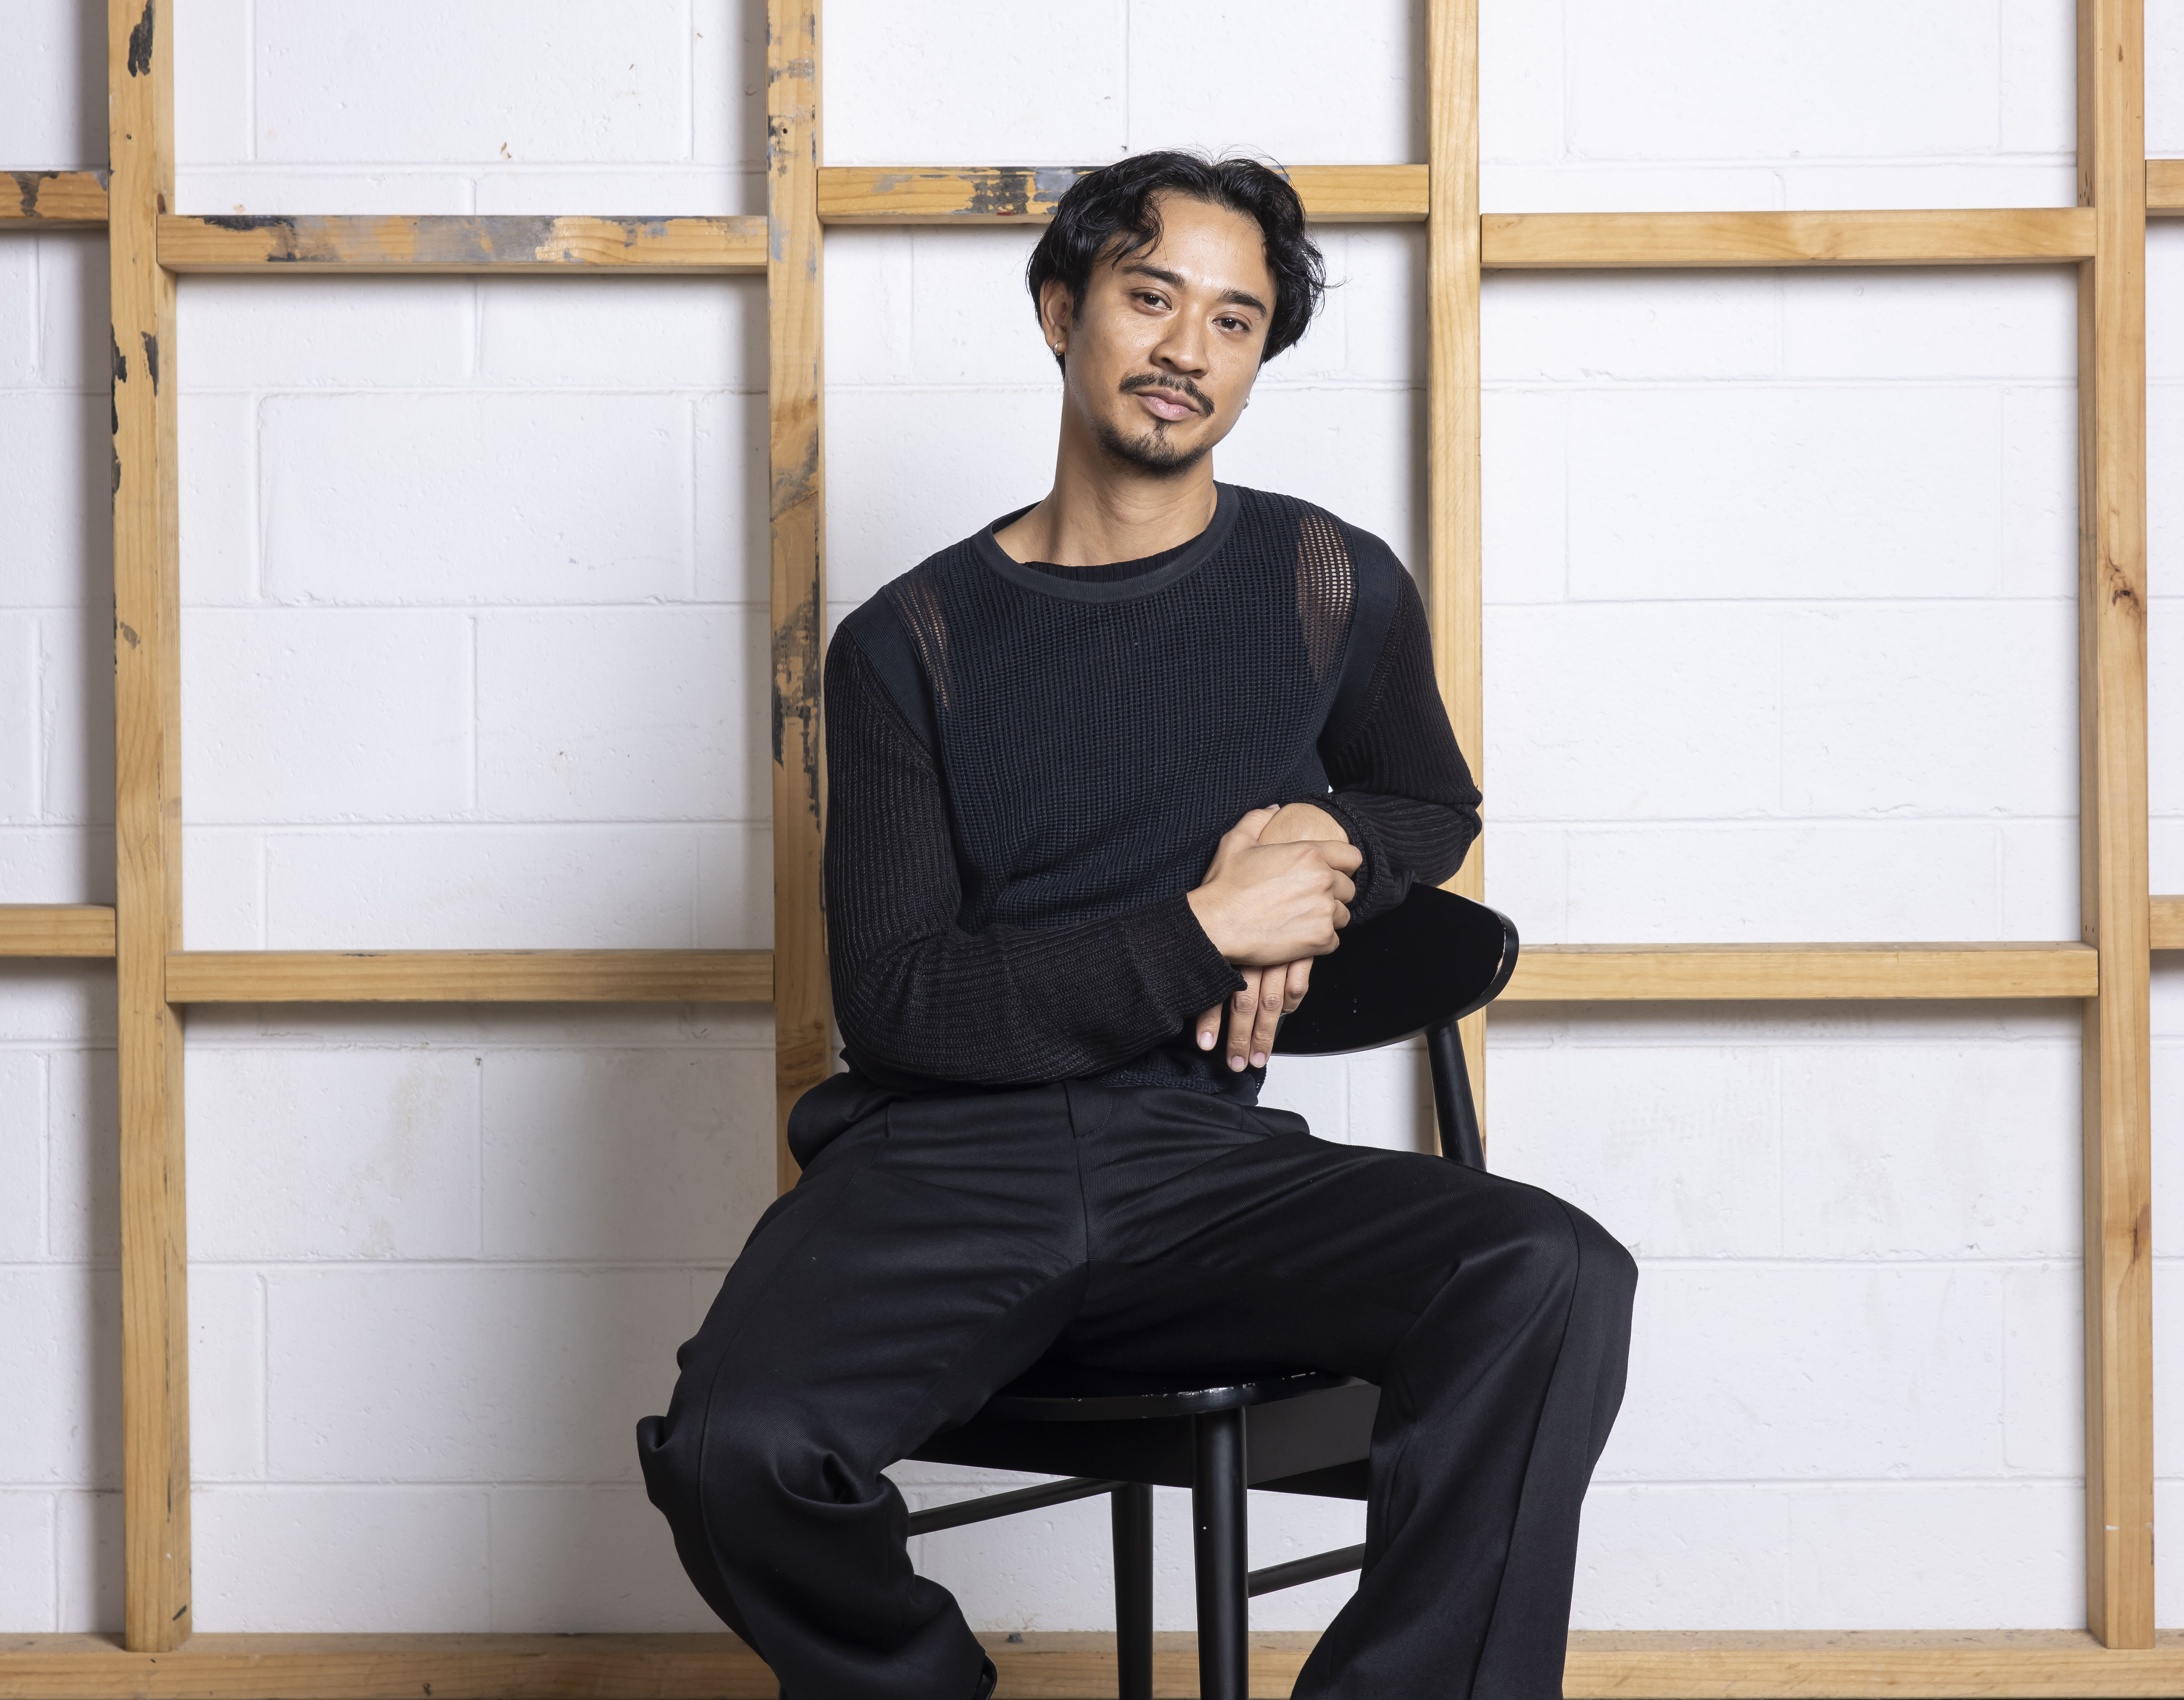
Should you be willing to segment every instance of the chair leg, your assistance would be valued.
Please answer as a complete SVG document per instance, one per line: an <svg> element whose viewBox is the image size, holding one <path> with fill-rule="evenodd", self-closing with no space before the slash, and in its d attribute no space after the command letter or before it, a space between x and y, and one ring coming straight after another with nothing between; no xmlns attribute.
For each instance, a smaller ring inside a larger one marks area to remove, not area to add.
<svg viewBox="0 0 2184 1700"><path fill-rule="evenodd" d="M1112 1507L1119 1700L1152 1700L1153 1569L1153 1493L1148 1484L1123 1484L1112 1491Z"/></svg>
<svg viewBox="0 0 2184 1700"><path fill-rule="evenodd" d="M1247 1610L1248 1607L1245 1435L1243 1411L1232 1409L1200 1416L1195 1419L1195 1463L1193 1501L1201 1700L1248 1700Z"/></svg>

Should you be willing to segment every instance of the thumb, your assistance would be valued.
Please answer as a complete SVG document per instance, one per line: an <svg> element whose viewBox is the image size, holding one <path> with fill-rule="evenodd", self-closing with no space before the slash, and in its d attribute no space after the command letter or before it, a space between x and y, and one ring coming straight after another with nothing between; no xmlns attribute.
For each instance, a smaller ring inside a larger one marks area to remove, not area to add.
<svg viewBox="0 0 2184 1700"><path fill-rule="evenodd" d="M1249 811L1240 819L1232 831L1241 835L1247 842L1256 844L1265 828L1279 811L1279 805L1267 805Z"/></svg>

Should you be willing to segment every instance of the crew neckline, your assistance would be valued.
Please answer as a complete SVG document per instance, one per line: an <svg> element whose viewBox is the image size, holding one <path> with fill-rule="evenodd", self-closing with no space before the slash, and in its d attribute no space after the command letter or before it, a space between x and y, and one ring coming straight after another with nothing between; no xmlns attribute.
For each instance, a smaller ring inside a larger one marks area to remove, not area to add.
<svg viewBox="0 0 2184 1700"><path fill-rule="evenodd" d="M995 532L1027 514L1036 503L1026 504L1003 516L980 530L972 540L982 560L999 576L1026 589L1062 599L1092 602L1131 599L1155 594L1193 572L1219 549L1234 526L1239 504L1234 488L1216 481L1217 510L1203 531L1183 546L1173 560L1146 572L1114 580L1089 580L1065 577L1014 560L997 543Z"/></svg>

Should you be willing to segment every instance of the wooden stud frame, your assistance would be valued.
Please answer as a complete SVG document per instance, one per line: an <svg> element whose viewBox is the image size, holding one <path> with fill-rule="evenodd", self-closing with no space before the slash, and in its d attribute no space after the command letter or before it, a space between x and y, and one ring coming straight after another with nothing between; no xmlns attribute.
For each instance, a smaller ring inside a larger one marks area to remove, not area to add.
<svg viewBox="0 0 2184 1700"><path fill-rule="evenodd" d="M192 1636L181 1067L182 1012L194 1002L773 1000L777 1029L777 1121L827 1069L830 1031L819 857L825 789L818 693L824 603L822 259L824 226L1040 222L1078 172L1070 169L825 168L820 164L818 0L769 0L767 218L187 216L172 210L171 32L152 0L109 0L109 169L10 172L0 184L0 240L8 230L106 229L113 309L117 898L114 906L0 906L0 956L111 959L120 995L125 1633L0 1639L0 1697L324 1697L324 1700L691 1700L774 1692L756 1658L727 1636ZM765 274L768 276L776 945L774 950L189 952L181 939L175 277L315 273ZM1476 0L1427 0L1428 162L1290 169L1316 221L1425 223L1429 251L1429 606L1443 694L1466 752L1483 756L1479 499L1479 276L1487 269L2075 264L2080 298L2081 943L1533 948L1506 995L1519 1000L2072 998L2084 1008L2087 1630L1970 1634L1577 1634L1565 1692L1596 1697L2184 1696L2184 1636L2153 1629L2148 951L2184 948L2184 898L2147 895L2144 219L2184 213L2184 161L2143 159L2142 0L2078 0L2079 205L1926 212L1479 215ZM1034 1635L993 1646L1006 1695L1093 1696L1115 1689L1108 1637ZM1254 1636L1253 1692L1286 1693L1312 1637ZM1189 1637L1161 1637L1162 1692L1190 1683ZM1482 1023L1465 1032L1475 1080L1485 1082ZM1454 883L1483 891L1482 845Z"/></svg>

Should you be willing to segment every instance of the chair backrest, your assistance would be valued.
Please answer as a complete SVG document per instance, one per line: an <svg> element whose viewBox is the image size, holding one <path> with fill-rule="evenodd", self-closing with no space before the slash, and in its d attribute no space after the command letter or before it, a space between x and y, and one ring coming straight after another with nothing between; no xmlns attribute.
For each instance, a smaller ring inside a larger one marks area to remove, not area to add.
<svg viewBox="0 0 2184 1700"><path fill-rule="evenodd" d="M1395 909L1345 930L1337 950L1314 961L1310 989L1300 1007L1280 1023L1273 1050L1282 1055L1329 1055L1364 1051L1425 1034L1435 1091L1437 1117L1443 1154L1475 1168L1484 1168L1475 1108L1453 1023L1491 1002L1507 984L1518 959L1519 940L1514 924L1498 911L1435 888L1419 886Z"/></svg>

